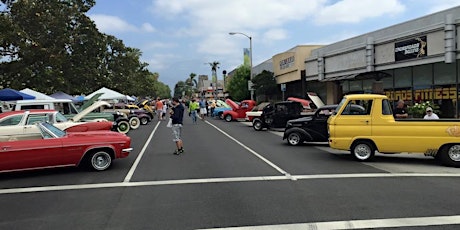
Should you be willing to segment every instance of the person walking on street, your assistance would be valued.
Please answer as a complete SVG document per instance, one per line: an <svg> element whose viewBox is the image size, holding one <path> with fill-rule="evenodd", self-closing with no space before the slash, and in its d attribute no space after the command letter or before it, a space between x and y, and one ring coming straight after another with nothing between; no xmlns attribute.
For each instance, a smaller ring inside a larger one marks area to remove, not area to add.
<svg viewBox="0 0 460 230"><path fill-rule="evenodd" d="M205 119L205 115L207 115L207 111L206 106L207 108L206 101L204 98L202 98L199 103L200 112L200 116L203 122Z"/></svg>
<svg viewBox="0 0 460 230"><path fill-rule="evenodd" d="M174 152L175 155L178 155L184 152L182 139L181 138L181 133L183 122L184 106L180 103L179 99L175 97L172 101L173 106L170 111L170 117L172 120L172 126L173 140L175 143L177 148Z"/></svg>
<svg viewBox="0 0 460 230"><path fill-rule="evenodd" d="M192 99L192 100L189 105L189 112L191 117L194 124L196 124L197 118L197 111L199 108L199 106L198 101L197 103L195 99Z"/></svg>
<svg viewBox="0 0 460 230"><path fill-rule="evenodd" d="M162 103L159 97L157 97L156 103L155 103L157 115L158 116L158 120L162 120L163 106L163 101Z"/></svg>

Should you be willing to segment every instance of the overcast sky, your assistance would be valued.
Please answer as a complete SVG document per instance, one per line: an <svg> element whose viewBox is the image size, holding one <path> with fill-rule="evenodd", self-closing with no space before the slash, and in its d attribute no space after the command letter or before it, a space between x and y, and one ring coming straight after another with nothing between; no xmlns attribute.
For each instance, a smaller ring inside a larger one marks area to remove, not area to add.
<svg viewBox="0 0 460 230"><path fill-rule="evenodd" d="M229 36L228 32L240 32L252 37L253 45L253 64L257 65L277 54L288 50L298 45L326 45L433 13L460 5L460 0L288 0L129 0L96 0L96 5L87 13L101 32L113 35L122 40L127 46L140 49L143 53L141 61L149 63L149 70L160 73L159 80L173 88L178 81L184 80L192 73L211 76L211 67L206 63L217 61L221 63L217 78L222 79L222 70L230 71L243 63L243 48L249 48L249 39L242 35Z"/></svg>

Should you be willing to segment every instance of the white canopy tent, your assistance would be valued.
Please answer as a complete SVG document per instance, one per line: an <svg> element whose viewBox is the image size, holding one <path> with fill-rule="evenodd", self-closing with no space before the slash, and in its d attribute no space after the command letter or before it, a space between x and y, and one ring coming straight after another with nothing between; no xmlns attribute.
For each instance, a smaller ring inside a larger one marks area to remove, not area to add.
<svg viewBox="0 0 460 230"><path fill-rule="evenodd" d="M19 91L26 94L31 95L35 97L35 100L49 100L56 99L40 92L38 92L28 88L26 88L22 90Z"/></svg>
<svg viewBox="0 0 460 230"><path fill-rule="evenodd" d="M116 91L109 89L105 87L103 87L94 92L86 96L85 95L85 100L89 100L90 99L95 95L99 93L104 93L98 98L101 100L125 100L127 99L126 95L120 93Z"/></svg>

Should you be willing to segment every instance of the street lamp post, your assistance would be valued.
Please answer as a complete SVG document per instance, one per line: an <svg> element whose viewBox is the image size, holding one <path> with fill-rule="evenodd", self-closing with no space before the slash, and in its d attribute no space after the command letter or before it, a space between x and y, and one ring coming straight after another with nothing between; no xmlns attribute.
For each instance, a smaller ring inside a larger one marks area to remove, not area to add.
<svg viewBox="0 0 460 230"><path fill-rule="evenodd" d="M250 43L250 73L251 89L250 87L251 100L254 100L254 89L252 87L252 78L253 80L252 71L253 64L252 59L252 37L243 33L239 32L229 32L229 35L233 35L238 34L242 35L248 38Z"/></svg>

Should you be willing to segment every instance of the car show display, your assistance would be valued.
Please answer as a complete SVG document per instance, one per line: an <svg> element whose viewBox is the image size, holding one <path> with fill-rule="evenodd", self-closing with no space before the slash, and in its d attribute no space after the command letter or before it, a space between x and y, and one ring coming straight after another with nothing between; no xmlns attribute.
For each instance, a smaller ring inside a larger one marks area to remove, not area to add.
<svg viewBox="0 0 460 230"><path fill-rule="evenodd" d="M39 132L22 138L18 135L16 139L11 139L11 135L6 137L0 134L0 148L3 152L0 155L0 172L6 172L41 169L57 167L76 166L85 166L96 171L102 171L107 169L112 165L113 160L127 157L132 150L130 137L124 134L111 131L66 132L46 122L35 123Z"/></svg>

